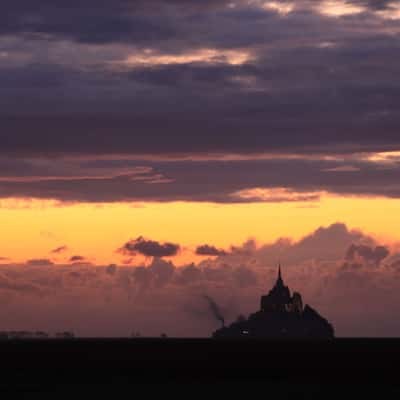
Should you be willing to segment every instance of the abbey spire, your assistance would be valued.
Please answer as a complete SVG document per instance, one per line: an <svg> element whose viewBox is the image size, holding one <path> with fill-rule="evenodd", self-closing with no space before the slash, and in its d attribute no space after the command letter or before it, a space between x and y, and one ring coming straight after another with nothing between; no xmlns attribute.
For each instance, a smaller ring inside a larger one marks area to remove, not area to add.
<svg viewBox="0 0 400 400"><path fill-rule="evenodd" d="M281 287L285 286L284 285L281 273L281 265L279 262L278 271L278 277L276 282L276 286Z"/></svg>
<svg viewBox="0 0 400 400"><path fill-rule="evenodd" d="M281 265L279 262L278 269L278 276L275 284L268 294L269 295L262 296L261 301L261 310L265 310L286 311L289 307L291 303L291 297L289 289L284 283L282 277L281 269Z"/></svg>

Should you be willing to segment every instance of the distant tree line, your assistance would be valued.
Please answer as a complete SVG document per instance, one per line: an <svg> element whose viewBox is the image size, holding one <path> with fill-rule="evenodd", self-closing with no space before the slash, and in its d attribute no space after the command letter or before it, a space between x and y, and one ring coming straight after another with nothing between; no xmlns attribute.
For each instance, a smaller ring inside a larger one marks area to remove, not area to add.
<svg viewBox="0 0 400 400"><path fill-rule="evenodd" d="M57 339L70 339L75 337L74 333L69 331L57 332L53 336L46 332L42 331L0 331L0 340L15 339L48 339L52 338Z"/></svg>

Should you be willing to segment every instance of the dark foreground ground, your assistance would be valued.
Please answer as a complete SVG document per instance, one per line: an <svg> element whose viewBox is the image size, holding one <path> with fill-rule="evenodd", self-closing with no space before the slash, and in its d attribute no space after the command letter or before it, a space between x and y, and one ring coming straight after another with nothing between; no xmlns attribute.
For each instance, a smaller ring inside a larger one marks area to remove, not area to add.
<svg viewBox="0 0 400 400"><path fill-rule="evenodd" d="M56 399L74 397L79 394L92 397L115 396L134 397L141 393L151 396L161 389L163 396L198 396L221 395L225 398L235 394L247 399L258 394L261 389L263 398L288 398L296 400L300 398L338 398L348 394L380 396L390 394L400 398L400 340L386 339L365 340L353 339L342 339L330 341L248 341L160 339L135 339L114 340L82 339L60 340L25 340L0 341L0 394L15 392L29 394L29 398L43 398L47 393Z"/></svg>

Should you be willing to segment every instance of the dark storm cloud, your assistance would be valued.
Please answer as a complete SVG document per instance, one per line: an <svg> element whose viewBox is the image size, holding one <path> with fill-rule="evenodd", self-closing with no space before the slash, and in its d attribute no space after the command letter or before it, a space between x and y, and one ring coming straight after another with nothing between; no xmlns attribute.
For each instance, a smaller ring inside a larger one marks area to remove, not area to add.
<svg viewBox="0 0 400 400"><path fill-rule="evenodd" d="M140 254L149 257L163 257L174 256L179 252L180 248L179 244L171 243L160 243L156 241L151 240L147 240L143 237L139 237L124 244L124 245L121 249L117 250L123 254L130 255Z"/></svg>
<svg viewBox="0 0 400 400"><path fill-rule="evenodd" d="M207 245L202 245L197 247L195 251L195 252L197 255L208 256L222 256L227 254L227 252L225 250L216 248L217 247L209 245L205 244Z"/></svg>

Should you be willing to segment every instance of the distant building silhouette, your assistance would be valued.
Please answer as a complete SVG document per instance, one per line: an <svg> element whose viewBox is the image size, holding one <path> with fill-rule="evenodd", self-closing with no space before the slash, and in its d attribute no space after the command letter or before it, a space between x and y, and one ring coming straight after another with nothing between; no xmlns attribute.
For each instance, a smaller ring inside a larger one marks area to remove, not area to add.
<svg viewBox="0 0 400 400"><path fill-rule="evenodd" d="M65 331L63 332L58 332L55 334L55 338L60 339L71 339L75 337L74 333L73 332Z"/></svg>
<svg viewBox="0 0 400 400"><path fill-rule="evenodd" d="M32 332L30 331L1 331L0 334L0 340L3 339L34 339L48 339L49 337L48 333L41 331Z"/></svg>
<svg viewBox="0 0 400 400"><path fill-rule="evenodd" d="M283 338L334 338L334 330L331 324L307 304L303 309L303 303L300 293L294 292L292 297L289 289L283 282L281 271L281 266L279 265L277 281L268 294L261 297L260 307L260 311L252 314L247 318L240 316L237 321L214 332L213 338L238 337Z"/></svg>
<svg viewBox="0 0 400 400"><path fill-rule="evenodd" d="M293 295L293 297L290 296L290 291L288 287L284 285L283 280L281 274L281 267L279 264L278 277L274 287L270 291L267 295L261 297L261 311L267 312L270 311L293 312L302 313L303 309L302 299L300 294L296 292Z"/></svg>

